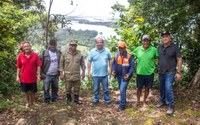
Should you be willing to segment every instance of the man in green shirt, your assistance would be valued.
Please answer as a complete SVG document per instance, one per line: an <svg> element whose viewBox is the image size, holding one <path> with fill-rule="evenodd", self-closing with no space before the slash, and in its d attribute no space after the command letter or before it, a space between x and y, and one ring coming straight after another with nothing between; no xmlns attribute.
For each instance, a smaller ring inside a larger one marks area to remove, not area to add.
<svg viewBox="0 0 200 125"><path fill-rule="evenodd" d="M137 76L136 80L137 84L137 101L136 105L137 107L140 103L140 98L142 91L142 89L145 85L144 98L144 103L146 106L147 102L148 101L146 101L149 94L149 89L152 88L153 83L154 79L155 61L156 58L158 58L158 54L157 49L150 44L150 36L146 34L142 36L142 46L137 47L133 52L133 54L136 58L136 72Z"/></svg>

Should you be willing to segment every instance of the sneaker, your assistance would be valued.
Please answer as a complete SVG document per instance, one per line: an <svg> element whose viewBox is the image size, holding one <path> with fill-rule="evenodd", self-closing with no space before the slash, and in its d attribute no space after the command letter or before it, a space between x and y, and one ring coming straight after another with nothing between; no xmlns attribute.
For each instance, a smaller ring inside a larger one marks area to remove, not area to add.
<svg viewBox="0 0 200 125"><path fill-rule="evenodd" d="M119 107L117 108L117 112L120 112L125 110L125 108Z"/></svg>
<svg viewBox="0 0 200 125"><path fill-rule="evenodd" d="M169 107L166 113L166 115L172 115L174 111L174 109L170 107Z"/></svg>
<svg viewBox="0 0 200 125"><path fill-rule="evenodd" d="M155 106L158 108L159 108L165 105L165 103L161 102L160 102Z"/></svg>

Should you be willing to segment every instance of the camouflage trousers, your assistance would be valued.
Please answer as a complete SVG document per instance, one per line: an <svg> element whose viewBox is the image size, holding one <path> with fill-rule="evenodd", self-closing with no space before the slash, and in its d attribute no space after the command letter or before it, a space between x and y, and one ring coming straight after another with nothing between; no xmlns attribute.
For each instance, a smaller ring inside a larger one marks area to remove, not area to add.
<svg viewBox="0 0 200 125"><path fill-rule="evenodd" d="M80 84L80 80L76 81L65 81L65 85L66 95L68 94L71 95L71 94L75 95L79 95L80 88L81 82Z"/></svg>

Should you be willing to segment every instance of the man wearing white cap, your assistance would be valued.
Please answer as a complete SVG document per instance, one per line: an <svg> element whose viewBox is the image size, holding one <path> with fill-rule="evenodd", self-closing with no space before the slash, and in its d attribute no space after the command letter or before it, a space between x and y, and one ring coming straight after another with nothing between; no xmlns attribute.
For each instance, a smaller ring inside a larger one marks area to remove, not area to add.
<svg viewBox="0 0 200 125"><path fill-rule="evenodd" d="M158 58L158 54L157 49L150 44L150 36L146 34L142 36L142 45L138 47L133 51L133 55L137 58L136 63L136 72L137 76L136 80L137 84L137 101L136 105L137 107L140 103L140 98L142 91L143 87L145 87L144 95L144 99L143 102L145 106L147 103L147 98L149 94L149 89L151 89L153 85L154 77L154 71L156 66L155 65L155 59Z"/></svg>

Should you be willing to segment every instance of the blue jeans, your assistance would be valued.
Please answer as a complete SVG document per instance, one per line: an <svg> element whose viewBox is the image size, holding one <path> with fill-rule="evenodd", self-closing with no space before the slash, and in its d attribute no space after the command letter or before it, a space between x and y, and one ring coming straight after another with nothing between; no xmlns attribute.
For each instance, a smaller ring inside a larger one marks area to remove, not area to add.
<svg viewBox="0 0 200 125"><path fill-rule="evenodd" d="M173 83L175 80L175 75L174 73L164 74L159 73L160 89L160 101L167 104L169 107L173 108L175 107L174 102L174 98L173 87Z"/></svg>
<svg viewBox="0 0 200 125"><path fill-rule="evenodd" d="M105 76L101 77L92 77L94 84L94 97L93 102L98 102L99 100L99 96L100 82L102 85L103 92L104 100L106 103L110 102L110 98L108 88L108 76Z"/></svg>
<svg viewBox="0 0 200 125"><path fill-rule="evenodd" d="M44 94L45 102L49 102L51 98L52 101L55 101L58 97L58 84L59 76L57 75L46 75L46 78L44 80L44 87L43 85L44 89ZM50 96L50 92L49 92L50 90L50 86L52 91L51 92L52 96Z"/></svg>
<svg viewBox="0 0 200 125"><path fill-rule="evenodd" d="M118 83L119 85L120 95L120 99L119 104L120 108L125 108L126 104L126 92L128 84L128 81L124 80L122 76L117 76Z"/></svg>

